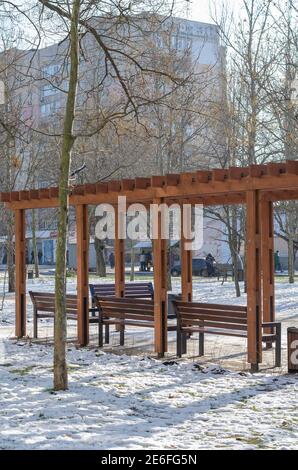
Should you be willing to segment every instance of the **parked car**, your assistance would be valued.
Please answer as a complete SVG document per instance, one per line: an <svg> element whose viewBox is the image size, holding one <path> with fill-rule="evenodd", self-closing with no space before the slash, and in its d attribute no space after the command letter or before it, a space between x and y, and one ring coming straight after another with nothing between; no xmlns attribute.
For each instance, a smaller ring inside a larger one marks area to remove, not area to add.
<svg viewBox="0 0 298 470"><path fill-rule="evenodd" d="M207 277L208 275L207 264L205 259L203 258L193 258L192 261L192 267L193 275L198 276L203 276ZM182 264L178 263L173 266L171 270L171 274L174 276L180 276L181 274L181 265ZM214 269L213 275L216 276L218 275L218 270L216 266L216 264L213 265Z"/></svg>

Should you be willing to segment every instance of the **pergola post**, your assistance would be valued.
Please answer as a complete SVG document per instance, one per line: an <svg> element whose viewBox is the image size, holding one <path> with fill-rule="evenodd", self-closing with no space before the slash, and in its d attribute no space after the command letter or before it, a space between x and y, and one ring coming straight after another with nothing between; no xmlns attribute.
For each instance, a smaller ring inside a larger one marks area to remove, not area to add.
<svg viewBox="0 0 298 470"><path fill-rule="evenodd" d="M89 290L88 282L89 262L89 234L88 211L88 205L77 205L76 210L77 236L77 285L78 307L78 318L77 322L78 342L80 346L86 346L89 342Z"/></svg>
<svg viewBox="0 0 298 470"><path fill-rule="evenodd" d="M262 200L261 203L261 251L262 269L263 277L262 275L263 298L263 322L271 322L275 321L275 307L274 284L274 232L273 209L273 205L272 201ZM271 343L267 343L267 347L271 348ZM267 332L265 329L266 334L271 332L269 328Z"/></svg>
<svg viewBox="0 0 298 470"><path fill-rule="evenodd" d="M26 232L25 209L17 209L15 212L15 288L16 312L15 333L17 338L25 337L26 333Z"/></svg>
<svg viewBox="0 0 298 470"><path fill-rule="evenodd" d="M153 210L153 241L153 255L154 277L154 310L155 332L155 350L159 357L163 357L165 352L167 351L167 269L168 247L168 239L162 239L162 215L160 210ZM159 207L163 202L161 198L157 198L152 201L156 208Z"/></svg>
<svg viewBox="0 0 298 470"><path fill-rule="evenodd" d="M247 329L248 361L251 365L253 371L258 370L258 366L262 359L262 337L261 324L262 320L261 303L261 272L260 219L260 213L259 192L256 190L251 190L246 192L247 214L247 221L246 225L247 237Z"/></svg>
<svg viewBox="0 0 298 470"><path fill-rule="evenodd" d="M115 208L115 238L114 242L115 256L115 293L116 297L121 298L125 297L125 233L123 233L124 227L124 216L121 212L118 204Z"/></svg>
<svg viewBox="0 0 298 470"><path fill-rule="evenodd" d="M192 250L186 250L185 248L187 241L185 237L184 228L184 214L183 203L181 206L180 218L181 220L180 248L181 264L181 284L182 300L185 302L192 302Z"/></svg>

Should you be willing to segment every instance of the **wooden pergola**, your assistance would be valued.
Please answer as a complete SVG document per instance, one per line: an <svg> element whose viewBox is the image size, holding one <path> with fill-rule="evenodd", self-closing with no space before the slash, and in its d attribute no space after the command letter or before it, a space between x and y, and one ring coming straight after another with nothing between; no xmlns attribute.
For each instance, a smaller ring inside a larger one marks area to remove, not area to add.
<svg viewBox="0 0 298 470"><path fill-rule="evenodd" d="M288 161L283 163L272 163L265 165L253 165L243 168L239 167L161 176L143 177L75 186L70 190L69 203L76 208L77 240L78 343L82 346L87 345L89 340L88 310L89 306L88 275L88 247L89 243L88 222L88 205L107 203L114 205L116 225L115 230L115 274L116 296L123 297L125 289L125 241L118 236L119 228L117 222L118 196L126 196L127 203L160 204L165 203L216 205L247 204L247 269L248 361L253 367L262 362L262 350L261 323L275 321L274 292L274 261L273 201L298 199L298 161ZM50 208L58 207L58 188L52 187L47 189L8 192L0 194L0 201L15 212L16 313L16 336L20 338L26 335L26 263L25 256L26 246L25 234L26 230L25 209ZM159 238L153 240L154 278L155 350L161 357L167 350L167 240ZM191 252L184 249L185 240L182 236L181 244L182 286L182 300L192 301L192 265ZM159 234L161 229L161 221L159 217L158 224Z"/></svg>

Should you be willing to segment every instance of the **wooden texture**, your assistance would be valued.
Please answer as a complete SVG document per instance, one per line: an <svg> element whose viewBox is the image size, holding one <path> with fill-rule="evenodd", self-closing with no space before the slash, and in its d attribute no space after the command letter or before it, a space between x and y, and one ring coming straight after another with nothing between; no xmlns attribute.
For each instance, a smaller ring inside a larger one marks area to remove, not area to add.
<svg viewBox="0 0 298 470"><path fill-rule="evenodd" d="M249 167L224 169L151 177L82 185L71 188L70 205L77 206L79 236L78 237L78 292L80 311L78 326L78 333L80 345L88 342L88 327L86 317L88 310L88 261L86 213L88 204L110 203L117 207L119 196L126 196L127 204L141 202L147 205L151 203L197 202L207 205L232 204L247 203L247 238L248 342L248 360L256 369L262 359L261 336L262 310L264 322L274 321L274 279L272 209L272 201L298 199L298 161L291 161L266 165L253 165ZM0 193L0 201L16 211L16 335L21 336L26 333L25 260L25 209L58 207L58 188L46 188L41 190L17 191L6 193ZM154 300L155 350L162 356L167 349L167 241L159 237L153 241L155 295ZM125 242L119 235L118 216L116 209L115 272L115 292L117 297L123 298L125 290ZM182 288L183 300L191 300L191 254L184 251L182 239ZM159 215L158 220L158 230L160 235L161 224Z"/></svg>
<svg viewBox="0 0 298 470"><path fill-rule="evenodd" d="M257 369L259 364L262 360L261 325L262 319L261 290L260 239L260 212L259 195L258 191L247 191L247 219L246 223L247 241L247 320L248 354L248 361L252 366L253 369Z"/></svg>
<svg viewBox="0 0 298 470"><path fill-rule="evenodd" d="M289 191L287 199L297 199L298 177L298 167L297 160L285 163L271 163L267 165L253 165L243 168L217 169L210 171L199 171L192 173L183 173L179 175L152 176L151 178L137 178L133 180L120 180L107 183L98 183L75 186L71 188L70 205L81 205L105 203L117 204L118 195L126 196L128 203L147 201L151 201L155 198L174 199L178 202L185 197L195 197L199 195L202 199L202 203L206 203L204 199L208 200L208 204L213 204L211 196L223 195L225 199L224 204L235 203L235 193L239 194L237 199L241 200L247 191L259 190L265 192L272 192L273 200L275 192ZM26 209L54 207L58 207L58 188L46 188L41 190L15 191L8 193L0 193L0 201L13 209Z"/></svg>
<svg viewBox="0 0 298 470"><path fill-rule="evenodd" d="M77 321L78 343L82 346L88 345L89 340L89 291L88 278L89 268L88 264L89 256L89 234L88 211L88 207L85 205L76 206L77 239L77 292L78 312Z"/></svg>
<svg viewBox="0 0 298 470"><path fill-rule="evenodd" d="M181 205L181 234L180 239L181 261L181 286L182 300L190 302L192 301L192 251L186 249L186 244L190 242L186 240L184 230L184 216L183 205Z"/></svg>
<svg viewBox="0 0 298 470"><path fill-rule="evenodd" d="M115 238L114 242L115 254L115 289L116 297L123 298L125 294L125 239L123 238L124 234L122 232L124 228L120 226L123 224L123 219L120 218L124 216L122 215L118 205L115 208Z"/></svg>
<svg viewBox="0 0 298 470"><path fill-rule="evenodd" d="M125 298L131 298L154 299L154 293L153 286L151 282L134 282L130 283L125 283ZM105 283L101 284L89 284L90 291L92 298L96 297L115 296L116 294L115 287L115 283Z"/></svg>
<svg viewBox="0 0 298 470"><path fill-rule="evenodd" d="M156 229L157 238L152 240L153 246L154 281L154 311L155 333L155 350L159 356L163 356L167 349L167 259L168 253L167 240L161 238L161 214L159 210L153 222L154 226L153 233ZM161 199L154 199L153 203L159 205L165 202Z"/></svg>
<svg viewBox="0 0 298 470"><path fill-rule="evenodd" d="M34 334L34 338L38 338L38 318L50 318L54 319L56 306L55 305L55 293L43 292L39 292L29 291L30 297L32 301L33 305ZM71 294L67 294L65 298L66 314L67 319L74 320L78 321L78 308L79 310L78 296ZM91 309L92 315L88 312L88 323L98 323L98 317L95 313L95 311Z"/></svg>
<svg viewBox="0 0 298 470"><path fill-rule="evenodd" d="M16 337L20 338L26 335L26 254L25 256L26 248L26 233L25 210L16 210L15 213L15 273L16 305L16 314L15 331Z"/></svg>
<svg viewBox="0 0 298 470"><path fill-rule="evenodd" d="M205 334L209 334L248 338L248 321L247 308L243 306L226 305L216 304L211 305L206 303L186 302L176 300L174 304L177 316L177 356L181 357L182 353L186 351L186 347L182 349L183 336L186 340L187 335L197 332L199 333L199 356L204 355L204 338ZM267 344L269 341L276 344L275 357L275 365L280 368L281 362L281 358L280 354L281 348L281 323L270 322L270 326L273 332L263 334L263 329L267 329L267 323L261 323L260 328L260 341Z"/></svg>
<svg viewBox="0 0 298 470"><path fill-rule="evenodd" d="M275 307L274 284L274 230L273 207L273 203L269 201L261 201L260 205L261 209L261 253L262 279L263 314L263 322L275 322ZM270 333L270 330L266 331Z"/></svg>

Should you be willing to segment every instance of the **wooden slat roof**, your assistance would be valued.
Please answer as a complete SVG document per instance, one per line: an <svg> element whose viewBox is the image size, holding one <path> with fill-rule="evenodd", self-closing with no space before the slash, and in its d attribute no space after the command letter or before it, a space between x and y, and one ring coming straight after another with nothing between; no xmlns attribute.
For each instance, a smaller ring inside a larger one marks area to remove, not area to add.
<svg viewBox="0 0 298 470"><path fill-rule="evenodd" d="M233 167L226 169L217 168L209 171L199 170L191 173L173 174L162 176L141 177L89 184L79 185L70 188L70 205L85 204L98 204L104 202L113 204L117 203L117 198L122 195L127 197L128 202L139 202L150 203L156 198L163 198L172 202L190 199L206 204L219 204L240 203L245 201L245 194L247 190L257 189L270 195L271 200L284 199L298 199L298 160L278 163L270 163L266 165L252 165L248 167ZM54 207L58 206L58 187L52 187L34 190L6 192L0 193L0 201L12 209L19 208L31 208Z"/></svg>

